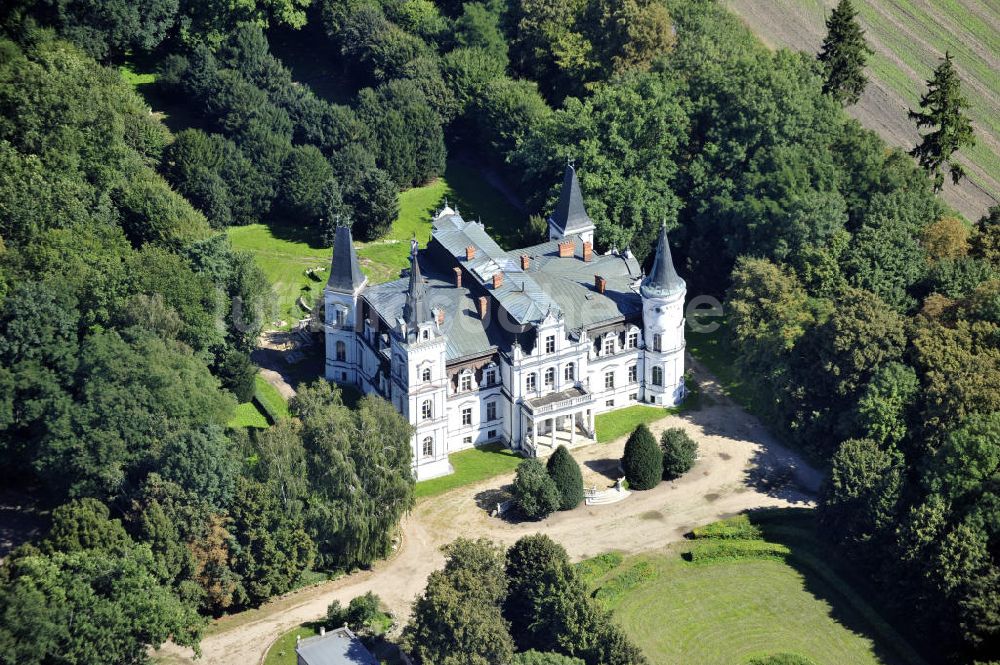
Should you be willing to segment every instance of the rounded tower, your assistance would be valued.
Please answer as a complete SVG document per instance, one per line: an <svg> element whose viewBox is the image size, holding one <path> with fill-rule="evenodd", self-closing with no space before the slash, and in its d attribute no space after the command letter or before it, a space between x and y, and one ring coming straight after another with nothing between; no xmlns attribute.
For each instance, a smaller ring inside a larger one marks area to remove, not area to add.
<svg viewBox="0 0 1000 665"><path fill-rule="evenodd" d="M667 238L665 222L658 239L653 267L649 275L642 280L640 294L643 303L644 351L644 389L645 399L648 403L671 406L680 402L684 395L684 305L686 293L686 283L676 274Z"/></svg>

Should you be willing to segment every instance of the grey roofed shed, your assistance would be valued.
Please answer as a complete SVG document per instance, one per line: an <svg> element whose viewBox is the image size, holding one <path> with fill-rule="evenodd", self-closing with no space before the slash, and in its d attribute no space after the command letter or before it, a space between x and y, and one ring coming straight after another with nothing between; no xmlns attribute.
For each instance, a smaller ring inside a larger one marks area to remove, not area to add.
<svg viewBox="0 0 1000 665"><path fill-rule="evenodd" d="M352 632L347 627L343 627L325 633L325 634L300 640L295 649L297 655L298 665L379 665L378 661Z"/></svg>

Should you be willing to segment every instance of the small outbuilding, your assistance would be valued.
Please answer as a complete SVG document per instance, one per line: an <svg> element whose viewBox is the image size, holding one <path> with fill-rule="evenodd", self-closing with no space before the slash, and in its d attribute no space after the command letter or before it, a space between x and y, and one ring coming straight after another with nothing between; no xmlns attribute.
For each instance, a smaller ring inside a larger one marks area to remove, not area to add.
<svg viewBox="0 0 1000 665"><path fill-rule="evenodd" d="M320 635L299 640L296 645L297 665L379 665L378 661L350 629L345 626L331 631L321 628Z"/></svg>

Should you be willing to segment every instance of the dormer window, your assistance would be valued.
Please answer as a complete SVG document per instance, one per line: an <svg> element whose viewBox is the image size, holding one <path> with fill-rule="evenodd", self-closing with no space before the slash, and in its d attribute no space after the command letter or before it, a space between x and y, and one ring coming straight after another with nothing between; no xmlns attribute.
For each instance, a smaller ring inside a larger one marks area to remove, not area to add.
<svg viewBox="0 0 1000 665"><path fill-rule="evenodd" d="M346 312L344 309L337 307L334 312L334 322L337 327L343 327L346 323Z"/></svg>
<svg viewBox="0 0 1000 665"><path fill-rule="evenodd" d="M496 382L496 373L494 369L487 369L484 373L484 384L488 386L493 386Z"/></svg>
<svg viewBox="0 0 1000 665"><path fill-rule="evenodd" d="M469 373L465 373L460 376L459 383L459 387L460 391L464 392L472 390L472 375Z"/></svg>
<svg viewBox="0 0 1000 665"><path fill-rule="evenodd" d="M614 336L609 335L605 338L604 343L604 349L603 351L604 355L610 355L614 354L615 346Z"/></svg>
<svg viewBox="0 0 1000 665"><path fill-rule="evenodd" d="M422 380L425 384L431 382L432 374L430 368L424 368L422 372Z"/></svg>
<svg viewBox="0 0 1000 665"><path fill-rule="evenodd" d="M547 354L551 354L555 352L555 335L551 335L546 337L545 344L545 351Z"/></svg>
<svg viewBox="0 0 1000 665"><path fill-rule="evenodd" d="M628 334L627 339L627 348L632 349L637 348L638 344L639 333L637 331L633 331Z"/></svg>

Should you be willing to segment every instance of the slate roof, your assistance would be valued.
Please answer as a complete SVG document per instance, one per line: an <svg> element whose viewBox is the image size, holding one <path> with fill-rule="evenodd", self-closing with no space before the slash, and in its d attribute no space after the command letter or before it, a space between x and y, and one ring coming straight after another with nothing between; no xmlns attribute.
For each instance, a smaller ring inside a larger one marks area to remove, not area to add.
<svg viewBox="0 0 1000 665"><path fill-rule="evenodd" d="M365 278L359 267L357 256L353 246L350 226L339 226L336 228L332 261L327 287L339 291L354 293L364 282Z"/></svg>
<svg viewBox="0 0 1000 665"><path fill-rule="evenodd" d="M428 311L438 309L444 312L442 331L446 336L446 360L450 362L500 350L509 351L516 335L511 325L500 325L495 309L498 302L516 323L530 330L547 316L564 317L567 331L587 329L641 316L642 304L637 288L642 269L631 253L593 254L591 261L583 261L583 242L579 237L562 240L575 244L573 256L558 257L558 240L505 252L477 222L466 222L453 210L447 208L435 217L431 243L416 255L415 270L407 277L368 287L363 292L363 297L385 322L394 327L403 314L414 273L420 274L419 282ZM482 295L490 298L490 314L485 322L479 317L477 301ZM605 294L598 293L595 284L595 274L606 279ZM463 287L457 287L453 270L457 265L463 269ZM492 287L493 274L503 272L503 284L497 288ZM467 262L465 250L469 245L476 249L474 260ZM530 332L519 339L522 344L534 343ZM528 270L521 269L521 256L529 256Z"/></svg>
<svg viewBox="0 0 1000 665"><path fill-rule="evenodd" d="M417 244L415 240L411 244L410 261L411 265L407 291L402 317L406 323L410 331L416 331L419 324L432 320L431 311L427 299L426 288L417 258Z"/></svg>
<svg viewBox="0 0 1000 665"><path fill-rule="evenodd" d="M342 627L328 632L324 635L302 639L296 646L295 651L301 661L308 665L378 665L378 661L348 628Z"/></svg>
<svg viewBox="0 0 1000 665"><path fill-rule="evenodd" d="M674 267L667 237L665 222L659 235L654 263L651 272L642 282L641 291L644 296L670 296L684 291L686 287L684 280L680 278Z"/></svg>
<svg viewBox="0 0 1000 665"><path fill-rule="evenodd" d="M563 234L570 233L591 227L594 225L585 208L580 187L573 164L567 163L559 199L554 212L549 219Z"/></svg>

